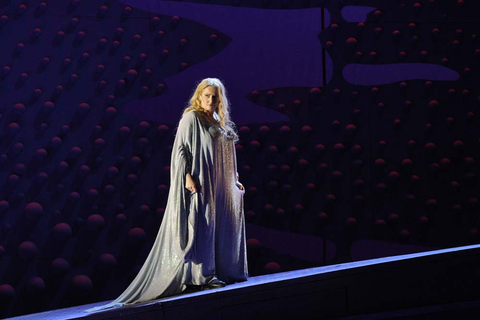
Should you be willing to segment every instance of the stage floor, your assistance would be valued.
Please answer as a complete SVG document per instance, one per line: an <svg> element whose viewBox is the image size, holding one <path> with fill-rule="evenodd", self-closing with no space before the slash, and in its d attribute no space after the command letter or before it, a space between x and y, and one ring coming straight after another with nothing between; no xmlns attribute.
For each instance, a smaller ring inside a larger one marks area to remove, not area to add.
<svg viewBox="0 0 480 320"><path fill-rule="evenodd" d="M376 308L366 306L358 307L362 302L357 299L376 299L378 305L378 293L371 297L367 297L380 288L384 288L386 279L396 286L396 291L405 291L412 290L410 283L417 283L416 277L427 283L430 275L437 281L453 281L450 268L456 268L454 273L459 273L460 281L464 281L462 274L470 272L466 267L478 270L480 251L480 245L467 246L346 263L253 277L244 282L230 285L222 288L177 295L144 303L92 313L84 313L85 309L105 304L108 301L10 318L26 320L49 319L76 319L80 318L99 319L111 319L115 318L128 319L171 319L200 318L209 315L214 319L251 318L250 312L254 314L263 313L270 308L269 315L273 311L278 313L277 319L287 315L284 310L287 304L299 307L296 314L323 319L334 317L350 316L364 312L379 312L420 306L405 298L394 307L385 305ZM433 293L431 287L416 286L414 296L425 296L424 290L432 299L423 301L423 305L433 305L437 303L449 303L463 301L468 297L469 290L456 301ZM441 279L443 269L449 269L448 279ZM394 301L396 296L385 290L379 295L388 294ZM479 280L475 275L472 287ZM403 281L414 277L412 281ZM406 283L404 289L401 283Z"/></svg>

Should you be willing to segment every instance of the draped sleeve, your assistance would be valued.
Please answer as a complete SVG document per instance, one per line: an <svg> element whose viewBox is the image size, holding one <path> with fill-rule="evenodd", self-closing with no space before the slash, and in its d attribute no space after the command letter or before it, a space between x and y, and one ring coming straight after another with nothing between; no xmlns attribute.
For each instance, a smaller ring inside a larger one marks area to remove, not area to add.
<svg viewBox="0 0 480 320"><path fill-rule="evenodd" d="M177 214L175 218L178 224L179 238L179 244L181 249L186 253L190 251L192 247L195 234L196 221L195 210L191 210L196 206L197 196L185 188L186 180L186 174L190 173L198 188L198 178L193 169L195 159L199 151L199 124L197 116L193 111L184 114L179 123L172 150L171 165L171 181L170 196L173 197L173 206Z"/></svg>
<svg viewBox="0 0 480 320"><path fill-rule="evenodd" d="M176 175L182 176L184 179L187 173L193 174L191 171L192 167L192 153L193 131L195 131L195 117L191 111L182 117L179 123L172 151L171 166L171 179L175 179Z"/></svg>
<svg viewBox="0 0 480 320"><path fill-rule="evenodd" d="M194 159L199 147L199 124L197 116L192 112L185 113L179 123L172 150L169 195L163 219L155 242L140 271L124 292L116 299L110 303L86 310L86 312L96 311L119 306L151 300L160 297L179 293L186 288L183 282L185 255L193 249L197 214L198 196L193 196L185 187L186 173L190 173L195 176Z"/></svg>
<svg viewBox="0 0 480 320"><path fill-rule="evenodd" d="M232 138L231 142L232 146L232 154L234 170L236 180L235 184L237 185L238 188L239 179L239 176L237 162L237 158L236 151L235 142Z"/></svg>

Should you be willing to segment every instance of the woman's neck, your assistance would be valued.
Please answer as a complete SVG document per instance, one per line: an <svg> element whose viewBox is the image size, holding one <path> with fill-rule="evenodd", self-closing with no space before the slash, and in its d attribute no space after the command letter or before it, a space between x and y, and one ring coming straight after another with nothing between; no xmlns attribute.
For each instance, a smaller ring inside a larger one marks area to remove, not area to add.
<svg viewBox="0 0 480 320"><path fill-rule="evenodd" d="M206 111L204 113L205 115L208 120L209 121L213 123L217 123L216 122L214 115L214 111L210 113Z"/></svg>

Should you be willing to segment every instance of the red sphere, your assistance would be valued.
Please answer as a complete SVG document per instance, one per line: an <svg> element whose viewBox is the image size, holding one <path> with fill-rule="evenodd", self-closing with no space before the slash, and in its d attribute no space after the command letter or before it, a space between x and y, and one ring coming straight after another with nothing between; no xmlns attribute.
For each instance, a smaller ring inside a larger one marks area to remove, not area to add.
<svg viewBox="0 0 480 320"><path fill-rule="evenodd" d="M68 272L70 267L68 261L63 258L57 258L51 262L50 267L51 270L53 274L58 275L64 275Z"/></svg>
<svg viewBox="0 0 480 320"><path fill-rule="evenodd" d="M53 235L55 240L58 241L62 241L62 242L69 238L72 234L72 230L70 226L66 223L58 223L53 229Z"/></svg>
<svg viewBox="0 0 480 320"><path fill-rule="evenodd" d="M85 294L89 293L92 289L93 288L93 284L91 280L88 276L84 275L76 275L76 276L72 278L71 283L70 283L75 293L80 294Z"/></svg>
<svg viewBox="0 0 480 320"><path fill-rule="evenodd" d="M0 285L0 301L4 302L10 300L14 298L15 294L15 290L11 285L7 284L2 284L4 285Z"/></svg>
<svg viewBox="0 0 480 320"><path fill-rule="evenodd" d="M31 260L36 256L37 252L37 247L34 243L29 241L25 241L20 244L18 248L18 253L20 258L23 259L27 260Z"/></svg>
<svg viewBox="0 0 480 320"><path fill-rule="evenodd" d="M268 274L277 273L281 271L281 268L279 264L275 262L268 262L264 267L265 272Z"/></svg>

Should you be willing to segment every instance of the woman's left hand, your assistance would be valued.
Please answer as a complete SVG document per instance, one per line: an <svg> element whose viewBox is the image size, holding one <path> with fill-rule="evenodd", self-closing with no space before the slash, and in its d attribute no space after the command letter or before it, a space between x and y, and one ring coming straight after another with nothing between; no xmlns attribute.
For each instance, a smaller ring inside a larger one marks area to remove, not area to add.
<svg viewBox="0 0 480 320"><path fill-rule="evenodd" d="M240 190L244 190L245 192L245 189L243 185L244 184L242 184L238 181L237 180L236 185Z"/></svg>

